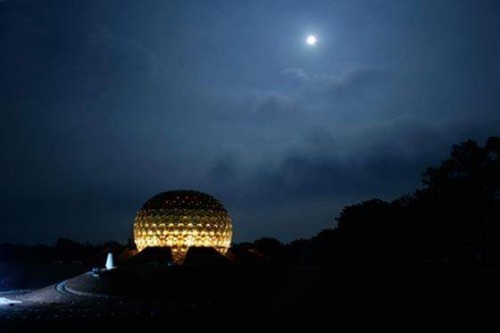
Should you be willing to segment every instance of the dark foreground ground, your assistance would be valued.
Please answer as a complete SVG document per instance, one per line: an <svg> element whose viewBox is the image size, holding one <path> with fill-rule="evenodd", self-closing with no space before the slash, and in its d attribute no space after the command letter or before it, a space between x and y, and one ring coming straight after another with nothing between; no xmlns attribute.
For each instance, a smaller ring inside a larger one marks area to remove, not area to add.
<svg viewBox="0 0 500 333"><path fill-rule="evenodd" d="M199 325L220 329L232 328L234 323L240 327L256 325L286 325L296 323L311 325L340 320L349 316L361 318L368 314L380 313L386 317L398 314L415 315L434 310L440 315L452 309L470 314L483 308L495 310L500 302L500 270L492 267L426 267L403 269L352 276L341 275L330 269L310 267L289 268L231 269L225 268L211 269L203 268L177 269L149 268L139 271L133 267L126 269L119 269L97 277L87 273L38 290L17 292L0 293L0 332L53 332L59 330L67 332L97 330L103 326L126 330L136 326L145 329L158 327L195 327ZM419 321L427 319L424 315Z"/></svg>

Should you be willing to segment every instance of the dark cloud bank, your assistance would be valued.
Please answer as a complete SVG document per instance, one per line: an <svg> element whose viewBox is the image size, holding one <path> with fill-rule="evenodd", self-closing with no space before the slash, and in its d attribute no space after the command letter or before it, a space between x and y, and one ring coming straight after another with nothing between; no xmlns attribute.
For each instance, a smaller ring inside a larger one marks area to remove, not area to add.
<svg viewBox="0 0 500 333"><path fill-rule="evenodd" d="M420 185L420 173L446 156L451 145L469 137L480 141L499 132L500 43L496 35L500 28L500 10L496 1L374 1L255 2L220 1L210 2L152 1L0 1L0 122L2 231L0 242L51 242L60 236L95 241L110 239L124 240L129 236L135 212L149 196L169 188L195 188L220 197L234 217L237 242L267 235L285 240L309 236L334 223L334 217L344 205L375 197L389 199L411 191ZM317 49L309 49L303 45L304 34L312 30L320 36Z"/></svg>

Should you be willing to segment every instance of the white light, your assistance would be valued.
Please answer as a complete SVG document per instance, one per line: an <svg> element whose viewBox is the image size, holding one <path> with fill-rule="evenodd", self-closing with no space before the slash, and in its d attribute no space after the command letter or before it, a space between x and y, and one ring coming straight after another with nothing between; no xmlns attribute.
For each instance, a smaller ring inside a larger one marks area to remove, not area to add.
<svg viewBox="0 0 500 333"><path fill-rule="evenodd" d="M114 263L113 255L110 251L107 256L107 258L105 266L107 270L111 270L111 269L115 268Z"/></svg>
<svg viewBox="0 0 500 333"><path fill-rule="evenodd" d="M8 299L3 297L0 297L0 306L4 305L17 304L22 303L21 301Z"/></svg>
<svg viewBox="0 0 500 333"><path fill-rule="evenodd" d="M312 35L309 35L306 40L307 44L311 45L312 46L316 44L317 40L316 36Z"/></svg>

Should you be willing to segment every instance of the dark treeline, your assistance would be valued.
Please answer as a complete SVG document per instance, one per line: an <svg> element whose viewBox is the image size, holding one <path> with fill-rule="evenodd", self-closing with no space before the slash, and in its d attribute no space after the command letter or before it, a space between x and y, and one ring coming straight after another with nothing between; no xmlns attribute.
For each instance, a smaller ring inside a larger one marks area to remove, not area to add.
<svg viewBox="0 0 500 333"><path fill-rule="evenodd" d="M301 267L322 267L324 272L332 272L331 280L341 277L342 285L350 294L357 293L364 296L373 293L383 296L416 295L443 295L446 299L450 297L492 297L500 294L500 287L497 282L500 277L500 138L491 136L482 147L471 140L453 146L449 157L442 161L439 166L427 168L422 176L423 187L410 195L405 195L391 202L375 199L345 207L336 219L338 223L335 228L324 230L311 239L294 241L285 245L273 239L262 239L250 244L244 244L270 256L274 262ZM325 290L328 282L323 284Z"/></svg>

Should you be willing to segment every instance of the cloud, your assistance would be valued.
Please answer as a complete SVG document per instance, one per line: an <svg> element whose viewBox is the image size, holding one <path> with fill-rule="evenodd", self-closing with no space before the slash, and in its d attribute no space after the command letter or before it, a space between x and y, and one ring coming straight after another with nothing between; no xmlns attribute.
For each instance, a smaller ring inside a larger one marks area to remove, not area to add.
<svg viewBox="0 0 500 333"><path fill-rule="evenodd" d="M257 97L254 105L252 108L252 114L258 117L270 117L285 116L297 111L297 104L295 100L288 96L282 94L276 93L271 93L269 94L263 94Z"/></svg>
<svg viewBox="0 0 500 333"><path fill-rule="evenodd" d="M307 88L319 91L338 91L351 88L357 86L369 84L383 77L383 73L375 68L363 66L359 66L344 71L341 75L309 73L302 67L290 67L283 70L279 73L283 76L291 79L302 84Z"/></svg>
<svg viewBox="0 0 500 333"><path fill-rule="evenodd" d="M343 75L338 78L334 78L330 76L329 88L334 91L342 89L351 88L355 86L367 85L379 81L383 76L383 72L374 68L366 67L358 67L346 71ZM321 79L326 80L326 77Z"/></svg>
<svg viewBox="0 0 500 333"><path fill-rule="evenodd" d="M451 145L469 137L479 140L484 139L483 129L488 131L500 126L500 117L473 119L467 118L445 119L432 123L414 116L402 116L365 124L317 125L299 133L301 145L262 160L258 164L250 165L245 164L242 154L222 155L212 166L213 185L222 193L226 193L235 206L254 204L258 206L274 207L276 205L328 200L333 203L329 214L334 214L338 203L347 203L351 201L379 197L389 200L413 191L420 186L420 175L428 167L434 165L447 156ZM461 133L451 135L445 133ZM221 184L218 179L224 179Z"/></svg>
<svg viewBox="0 0 500 333"><path fill-rule="evenodd" d="M364 134L364 129L353 127L346 129L350 136L343 137L324 129L321 134L317 129L303 140L303 146L285 153L278 162L267 161L258 166L246 186L256 197L266 198L272 202L296 200L314 200L322 198L344 201L348 198L359 197L379 196L391 198L412 190L418 183L419 174L428 163L428 152L412 145L412 139L389 134L397 130L399 125L382 124ZM428 130L426 127L421 127L417 136ZM428 136L430 141L435 136ZM388 135L380 135L386 131Z"/></svg>
<svg viewBox="0 0 500 333"><path fill-rule="evenodd" d="M82 225L88 222L89 230L100 230L101 221L121 221L126 232L137 206L154 193L176 187L198 188L221 198L235 215L235 222L247 237L265 229L269 236L311 234L321 229L315 221L330 223L343 204L379 196L390 199L418 187L421 170L444 159L451 145L469 137L480 140L499 131L500 122L498 118L499 56L497 4L460 1L450 11L448 2L411 3L385 0L382 6L365 6L370 1L319 1L314 8L291 3L286 10L260 2L222 3L215 7L207 2L123 1L118 7L114 1L23 0L2 2L0 10L0 119L1 177L9 219L19 236L3 233L3 239L14 241L51 239L78 211ZM314 16L322 37L322 46L306 53L292 32ZM25 202L33 202L37 214L19 213ZM96 195L107 189L123 198L110 203L109 195ZM78 230L67 230L67 236L78 235ZM57 206L68 208L58 217ZM39 201L38 194L53 203ZM108 237L116 235L110 226ZM33 230L28 238L22 231ZM36 236L43 229L46 236Z"/></svg>
<svg viewBox="0 0 500 333"><path fill-rule="evenodd" d="M113 52L119 52L116 56L119 59L122 55L136 63L131 66L141 66L141 63L144 64L142 71L150 78L163 74L168 73L169 69L158 57L155 52L136 41L128 38L119 37L114 34L105 26L98 26L91 29L86 35L88 45L92 46L96 48L101 48L105 52L109 52L109 48ZM123 70L130 67L131 63L124 62L123 67L117 70Z"/></svg>
<svg viewBox="0 0 500 333"><path fill-rule="evenodd" d="M280 73L281 75L286 76L302 81L306 82L310 80L310 75L306 73L306 72L303 68L299 67L291 67L289 68L283 69Z"/></svg>

